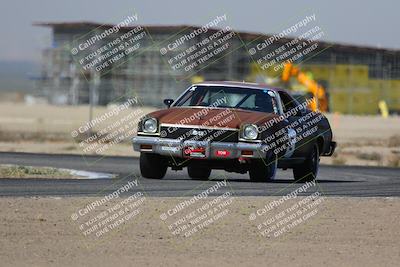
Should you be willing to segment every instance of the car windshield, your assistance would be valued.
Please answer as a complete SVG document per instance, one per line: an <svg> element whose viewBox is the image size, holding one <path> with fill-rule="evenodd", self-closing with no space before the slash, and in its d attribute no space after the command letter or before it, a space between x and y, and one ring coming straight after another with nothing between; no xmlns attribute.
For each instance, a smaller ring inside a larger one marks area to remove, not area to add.
<svg viewBox="0 0 400 267"><path fill-rule="evenodd" d="M275 113L275 99L270 95L274 95L272 91L266 89L264 90L238 87L216 86L193 86L185 92L183 96L178 99L174 106L192 106L209 107L232 108L264 112L271 113Z"/></svg>

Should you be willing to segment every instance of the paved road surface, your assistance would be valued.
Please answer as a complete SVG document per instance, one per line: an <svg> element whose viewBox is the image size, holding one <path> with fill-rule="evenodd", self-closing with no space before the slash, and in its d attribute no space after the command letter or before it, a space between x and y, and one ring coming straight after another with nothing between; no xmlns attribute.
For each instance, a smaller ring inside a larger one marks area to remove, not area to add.
<svg viewBox="0 0 400 267"><path fill-rule="evenodd" d="M154 180L142 178L139 171L139 162L137 158L125 157L104 157L92 156L39 154L23 153L0 153L0 164L15 164L31 166L46 166L98 172L114 173L118 175L116 179L81 179L77 180L65 179L0 179L0 196L102 196L112 192L133 179L138 179L140 185L148 196L192 196L212 186L218 181L226 179L229 186L219 191L218 195L225 190L230 190L235 196L265 196L284 195L303 185L302 183L294 183L291 170L278 170L277 181L270 183L251 183L248 179L248 175L244 175L219 171L213 171L212 176L213 181L193 181L188 177L185 169L179 172L169 170L164 180ZM323 195L330 196L354 196L363 197L386 196L400 196L400 169L371 167L333 166L321 166L318 178L317 185L301 195L307 195L317 190Z"/></svg>

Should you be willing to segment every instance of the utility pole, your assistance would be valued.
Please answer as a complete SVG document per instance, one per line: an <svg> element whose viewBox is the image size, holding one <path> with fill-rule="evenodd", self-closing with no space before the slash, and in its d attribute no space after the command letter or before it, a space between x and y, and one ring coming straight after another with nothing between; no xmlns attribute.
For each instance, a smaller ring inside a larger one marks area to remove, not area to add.
<svg viewBox="0 0 400 267"><path fill-rule="evenodd" d="M92 131L93 131L91 123L93 118L93 106L97 104L97 102L95 99L97 88L100 82L100 78L98 73L96 71L92 70L91 70L90 74L89 89L89 123L88 138L92 135Z"/></svg>

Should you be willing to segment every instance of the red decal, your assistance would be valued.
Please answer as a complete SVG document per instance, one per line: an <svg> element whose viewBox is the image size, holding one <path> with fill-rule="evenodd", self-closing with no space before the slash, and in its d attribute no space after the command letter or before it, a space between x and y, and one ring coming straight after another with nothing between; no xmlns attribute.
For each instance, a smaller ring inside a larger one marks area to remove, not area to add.
<svg viewBox="0 0 400 267"><path fill-rule="evenodd" d="M227 150L218 150L215 152L216 156L225 157L229 156L230 154L231 153Z"/></svg>

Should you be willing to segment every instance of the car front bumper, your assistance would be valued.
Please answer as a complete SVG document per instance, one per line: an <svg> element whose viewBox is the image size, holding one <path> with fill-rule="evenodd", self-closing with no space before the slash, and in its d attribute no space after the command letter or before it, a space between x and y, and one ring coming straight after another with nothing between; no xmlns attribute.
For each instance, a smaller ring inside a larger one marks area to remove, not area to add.
<svg viewBox="0 0 400 267"><path fill-rule="evenodd" d="M183 141L174 139L170 139L151 136L137 136L132 139L134 151L153 153L161 155L176 157L219 159L255 158L266 158L266 146L259 143L234 142L219 142L199 141L191 140ZM204 149L204 156L185 155L188 147L198 147Z"/></svg>

